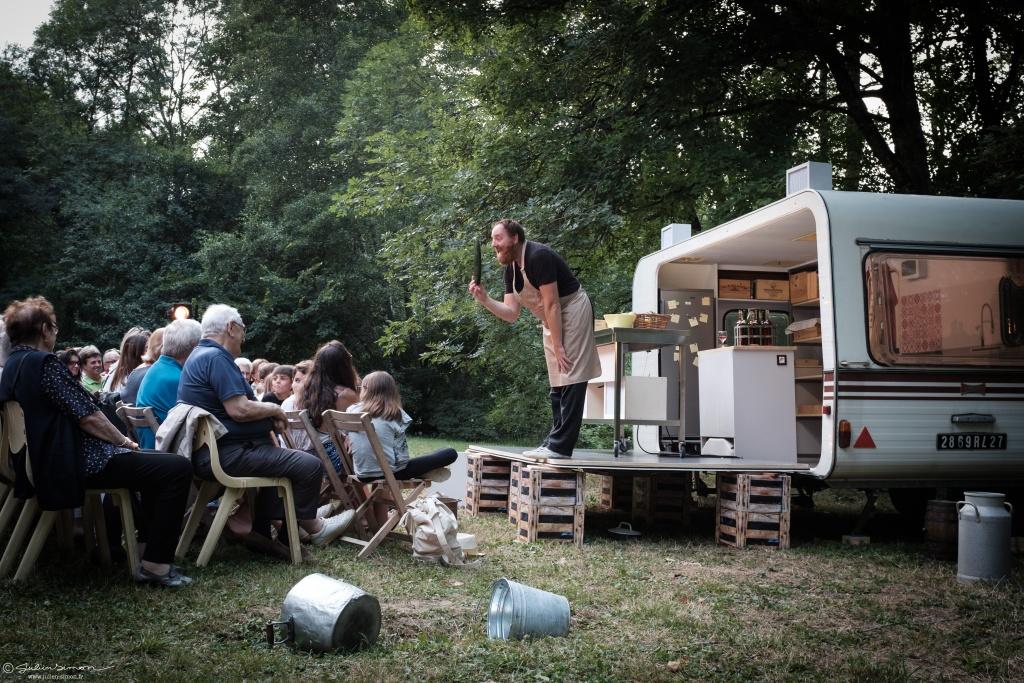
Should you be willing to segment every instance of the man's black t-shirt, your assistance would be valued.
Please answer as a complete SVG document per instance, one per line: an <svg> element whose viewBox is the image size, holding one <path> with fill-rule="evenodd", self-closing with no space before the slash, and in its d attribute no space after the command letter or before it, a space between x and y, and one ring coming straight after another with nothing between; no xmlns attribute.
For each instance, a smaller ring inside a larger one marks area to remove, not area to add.
<svg viewBox="0 0 1024 683"><path fill-rule="evenodd" d="M526 244L524 258L526 274L533 286L538 289L543 285L557 281L558 296L563 297L578 291L580 284L569 268L564 259L548 246L540 243L529 241ZM521 292L524 286L523 275L517 263L505 266L504 273L505 294L512 293L514 280L516 292Z"/></svg>

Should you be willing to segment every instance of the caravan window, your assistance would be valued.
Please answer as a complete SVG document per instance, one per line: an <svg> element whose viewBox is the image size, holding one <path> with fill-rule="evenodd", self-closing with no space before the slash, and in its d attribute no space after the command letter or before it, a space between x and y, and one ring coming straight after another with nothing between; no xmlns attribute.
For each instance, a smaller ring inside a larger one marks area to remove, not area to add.
<svg viewBox="0 0 1024 683"><path fill-rule="evenodd" d="M870 351L876 362L885 365L974 365L1024 366L1024 258L935 254L930 255L872 251L865 260L865 277Z"/></svg>

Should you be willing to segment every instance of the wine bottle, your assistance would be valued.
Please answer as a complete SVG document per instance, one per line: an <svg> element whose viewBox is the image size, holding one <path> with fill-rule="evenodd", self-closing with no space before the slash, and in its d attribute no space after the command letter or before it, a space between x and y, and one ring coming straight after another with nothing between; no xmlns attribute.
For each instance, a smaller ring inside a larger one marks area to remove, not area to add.
<svg viewBox="0 0 1024 683"><path fill-rule="evenodd" d="M771 312L768 308L763 311L762 328L762 333L763 345L771 346L774 342L774 327L771 318Z"/></svg>
<svg viewBox="0 0 1024 683"><path fill-rule="evenodd" d="M746 322L747 326L748 342L749 345L761 345L760 329L760 325L758 321L758 315L756 309L749 309Z"/></svg>
<svg viewBox="0 0 1024 683"><path fill-rule="evenodd" d="M738 309L738 316L734 328L734 346L745 346L749 344L748 327L745 318L745 309Z"/></svg>

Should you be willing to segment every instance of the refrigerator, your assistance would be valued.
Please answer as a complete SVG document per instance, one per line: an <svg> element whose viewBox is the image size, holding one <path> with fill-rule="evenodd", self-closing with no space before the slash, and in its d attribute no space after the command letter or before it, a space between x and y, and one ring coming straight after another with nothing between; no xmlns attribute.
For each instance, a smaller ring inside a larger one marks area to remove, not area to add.
<svg viewBox="0 0 1024 683"><path fill-rule="evenodd" d="M684 438L680 438L680 429L675 427L661 427L661 441L667 446L669 442L684 442L689 444L688 454L699 453L700 436L699 393L698 367L695 363L696 351L716 348L715 302L713 289L660 290L659 312L671 316L666 328L688 331L688 335L684 350L683 365L685 369L682 376L684 400L683 430ZM660 375L668 379L668 415L673 416L679 414L679 370L673 355L676 351L672 348L665 348L660 351ZM672 450L679 452L678 446L673 443Z"/></svg>

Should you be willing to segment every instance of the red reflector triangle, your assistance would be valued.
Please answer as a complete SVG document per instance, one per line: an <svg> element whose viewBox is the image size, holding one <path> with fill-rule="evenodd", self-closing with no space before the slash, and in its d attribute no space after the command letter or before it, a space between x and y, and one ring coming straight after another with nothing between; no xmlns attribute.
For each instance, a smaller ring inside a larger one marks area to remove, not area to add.
<svg viewBox="0 0 1024 683"><path fill-rule="evenodd" d="M860 433L854 445L854 448L877 448L866 426L864 427Z"/></svg>

